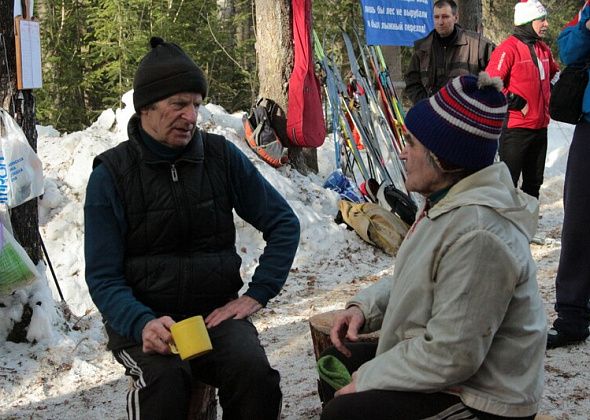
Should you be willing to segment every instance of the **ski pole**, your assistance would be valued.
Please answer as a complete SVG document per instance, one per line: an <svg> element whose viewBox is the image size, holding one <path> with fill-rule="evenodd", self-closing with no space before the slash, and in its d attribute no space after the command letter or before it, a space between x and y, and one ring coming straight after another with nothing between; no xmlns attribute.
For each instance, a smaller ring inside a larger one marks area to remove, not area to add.
<svg viewBox="0 0 590 420"><path fill-rule="evenodd" d="M40 241L42 248L43 251L48 263L48 265L52 274L53 279L59 294L60 298L62 302L65 302L65 300L62 292L60 287L50 259L46 248L44 243L40 232L38 231Z"/></svg>

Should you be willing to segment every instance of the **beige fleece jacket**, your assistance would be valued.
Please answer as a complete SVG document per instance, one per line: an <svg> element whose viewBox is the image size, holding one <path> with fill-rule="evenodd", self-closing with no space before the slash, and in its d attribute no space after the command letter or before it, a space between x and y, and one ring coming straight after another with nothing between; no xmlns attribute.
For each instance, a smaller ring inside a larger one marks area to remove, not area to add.
<svg viewBox="0 0 590 420"><path fill-rule="evenodd" d="M538 201L514 188L505 163L498 163L481 170L455 184L444 198L415 223L398 252L393 277L385 278L361 292L346 305L359 305L365 316L364 332L381 330L376 357L358 369L357 392L372 389L431 392L446 392L458 395L467 406L489 413L505 416L528 416L537 412L543 386L544 355L546 339L546 319L536 280L536 267L530 252L529 240L535 233L538 215Z"/></svg>

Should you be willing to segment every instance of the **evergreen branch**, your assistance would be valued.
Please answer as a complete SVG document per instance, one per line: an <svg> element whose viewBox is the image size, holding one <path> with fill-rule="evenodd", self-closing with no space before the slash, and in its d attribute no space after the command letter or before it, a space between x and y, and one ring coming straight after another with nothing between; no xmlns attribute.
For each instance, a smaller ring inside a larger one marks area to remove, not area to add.
<svg viewBox="0 0 590 420"><path fill-rule="evenodd" d="M184 3L184 0L181 0L180 4L173 19L173 23L176 23L177 20L181 10Z"/></svg>
<svg viewBox="0 0 590 420"><path fill-rule="evenodd" d="M218 40L215 35L212 29L209 18L209 14L207 14L206 17L207 25L214 41L221 49L232 62L243 72L247 72L245 68L230 55L225 48Z"/></svg>

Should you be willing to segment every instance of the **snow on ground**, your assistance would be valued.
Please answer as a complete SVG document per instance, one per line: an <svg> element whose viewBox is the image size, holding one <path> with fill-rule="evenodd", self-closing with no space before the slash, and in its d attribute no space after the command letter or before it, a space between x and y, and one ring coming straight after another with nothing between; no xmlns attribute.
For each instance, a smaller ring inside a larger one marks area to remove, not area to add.
<svg viewBox="0 0 590 420"><path fill-rule="evenodd" d="M125 395L128 385L123 369L105 349L105 338L100 319L88 295L84 280L83 231L83 204L86 184L95 155L125 139L125 126L132 109L128 106L122 110L106 110L90 128L62 136L50 127L39 127L38 152L44 164L46 192L39 205L41 231L67 305L73 314L66 320L42 296L42 287L36 284L44 312L37 308L31 328L36 344L3 342L7 328L0 318L0 419L78 419L83 412L86 419L125 419ZM354 233L332 222L337 210L338 194L321 188L322 182L333 169L333 147L328 141L318 152L321 173L305 177L288 167L275 170L254 156L241 139L241 115L231 115L212 103L201 110L199 124L207 130L222 134L241 148L270 182L286 197L301 220L302 232L300 247L288 280L282 292L253 318L271 362L281 372L284 397L282 418L287 419L317 419L321 410L316 388L316 374L308 321L309 317L320 312L341 308L344 302L358 290L392 271L395 259L366 244ZM559 258L561 224L564 212L561 199L567 154L573 126L551 122L549 129L549 147L545 184L542 190L540 231L546 238L545 245L531 245L539 269L538 280L549 318L553 320L554 280ZM541 411L560 419L588 419L590 411L590 343L548 351L546 361L546 388ZM252 273L264 244L259 233L238 219L238 250L243 259L243 275L246 280ZM55 299L60 301L50 271L46 270L46 282L50 284ZM130 96L126 95L123 102L130 103Z"/></svg>

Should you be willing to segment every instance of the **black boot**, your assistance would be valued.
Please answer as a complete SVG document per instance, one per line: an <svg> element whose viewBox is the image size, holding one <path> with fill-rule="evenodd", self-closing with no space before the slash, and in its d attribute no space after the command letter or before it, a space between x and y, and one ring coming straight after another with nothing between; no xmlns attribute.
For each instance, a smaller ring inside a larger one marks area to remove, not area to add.
<svg viewBox="0 0 590 420"><path fill-rule="evenodd" d="M547 349L549 349L571 345L581 343L585 341L590 334L587 328L584 333L573 335L564 332L556 329L552 328L548 330L547 337Z"/></svg>

